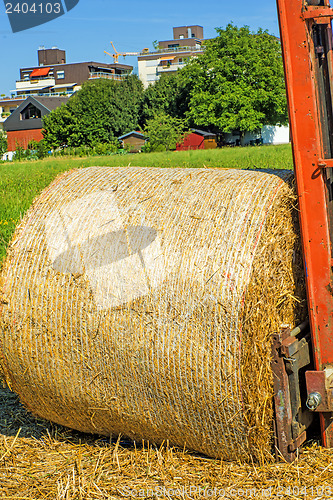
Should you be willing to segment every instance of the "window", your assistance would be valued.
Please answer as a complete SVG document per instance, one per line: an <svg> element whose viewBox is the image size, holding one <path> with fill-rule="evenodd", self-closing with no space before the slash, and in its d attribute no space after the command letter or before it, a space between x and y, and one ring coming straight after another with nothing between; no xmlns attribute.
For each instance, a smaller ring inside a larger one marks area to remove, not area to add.
<svg viewBox="0 0 333 500"><path fill-rule="evenodd" d="M32 104L29 104L21 113L21 120L25 120L32 119L41 118L41 110Z"/></svg>
<svg viewBox="0 0 333 500"><path fill-rule="evenodd" d="M63 79L65 78L65 74L64 70L60 71L57 71L57 78L59 79Z"/></svg>

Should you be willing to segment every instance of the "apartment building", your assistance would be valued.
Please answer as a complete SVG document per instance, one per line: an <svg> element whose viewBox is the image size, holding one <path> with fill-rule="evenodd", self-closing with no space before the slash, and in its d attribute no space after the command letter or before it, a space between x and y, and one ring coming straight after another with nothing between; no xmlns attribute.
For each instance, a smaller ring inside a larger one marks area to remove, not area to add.
<svg viewBox="0 0 333 500"><path fill-rule="evenodd" d="M5 121L11 114L24 100L23 98L19 98L1 97L0 100L0 130L3 130L3 124Z"/></svg>
<svg viewBox="0 0 333 500"><path fill-rule="evenodd" d="M55 47L51 49L40 48L38 51L38 66L29 66L20 69L20 79L16 81L16 87L13 91L17 97L21 97L25 98L31 95L47 96L66 95L70 95L80 88L85 81L103 78L119 81L131 73L134 68L129 65L114 63L110 64L91 61L87 62L71 63L66 63L66 52Z"/></svg>
<svg viewBox="0 0 333 500"><path fill-rule="evenodd" d="M138 57L138 65L139 77L143 83L146 89L149 84L158 80L162 74L175 72L179 68L186 64L191 57L194 57L203 52L203 48L202 44L204 40L203 27L198 25L173 27L173 40L159 41L156 50L142 53Z"/></svg>
<svg viewBox="0 0 333 500"><path fill-rule="evenodd" d="M55 47L50 49L40 48L38 51L38 66L31 66L19 69L20 77L16 82L16 86L11 92L11 97L3 95L0 98L0 130L3 130L3 124L13 111L21 105L24 100L30 96L50 97L65 96L69 96L81 88L82 84L86 81L91 81L100 78L105 78L117 81L121 80L132 72L133 66L117 63L109 64L94 62L66 63L66 52Z"/></svg>

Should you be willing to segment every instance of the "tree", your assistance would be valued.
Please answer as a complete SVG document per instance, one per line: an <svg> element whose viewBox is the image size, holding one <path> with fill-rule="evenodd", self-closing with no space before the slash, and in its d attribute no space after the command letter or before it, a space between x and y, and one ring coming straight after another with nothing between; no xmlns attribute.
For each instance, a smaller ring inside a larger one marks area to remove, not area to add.
<svg viewBox="0 0 333 500"><path fill-rule="evenodd" d="M143 90L143 86L137 76L131 75L120 82L106 79L102 79L92 82L85 82L80 91L70 98L68 102L51 112L43 121L44 129L43 134L48 147L53 148L64 145L77 147L83 145L93 146L98 143L112 142L116 137L137 128L139 120L139 114Z"/></svg>
<svg viewBox="0 0 333 500"><path fill-rule="evenodd" d="M184 123L180 119L172 117L161 111L152 118L148 120L145 128L145 132L148 137L148 143L144 150L149 151L164 151L176 149L176 144L182 140L184 131Z"/></svg>
<svg viewBox="0 0 333 500"><path fill-rule="evenodd" d="M151 83L144 92L142 103L140 121L141 125L144 126L146 122L160 112L165 113L175 118L178 118L184 120L186 116L186 112L189 110L188 105L190 96L186 80L180 77L180 72L178 71L173 74L162 74L159 80L152 84Z"/></svg>
<svg viewBox="0 0 333 500"><path fill-rule="evenodd" d="M191 60L181 71L181 75L190 90L189 109L187 116L190 125L211 127L227 132L238 130L242 135L247 131L253 131L261 128L267 124L286 124L288 119L283 67L280 41L266 31L251 32L247 26L239 28L230 24L224 29L217 29L218 36L205 42L205 50L203 54Z"/></svg>
<svg viewBox="0 0 333 500"><path fill-rule="evenodd" d="M7 150L7 138L5 134L0 129L0 155L2 156Z"/></svg>
<svg viewBox="0 0 333 500"><path fill-rule="evenodd" d="M66 145L71 146L76 142L76 137L75 130L78 126L78 122L72 109L68 105L63 104L54 110L48 115L43 117L43 124L44 128L42 132L44 137L45 142L49 148L53 149L57 147Z"/></svg>

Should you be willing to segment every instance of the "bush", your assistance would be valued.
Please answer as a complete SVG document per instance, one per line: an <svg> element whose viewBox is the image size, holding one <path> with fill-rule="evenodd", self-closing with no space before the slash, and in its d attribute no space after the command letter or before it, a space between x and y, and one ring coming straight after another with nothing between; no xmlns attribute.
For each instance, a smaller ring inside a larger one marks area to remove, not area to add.
<svg viewBox="0 0 333 500"><path fill-rule="evenodd" d="M7 153L7 138L5 134L5 133L0 130L0 156L2 156L6 151Z"/></svg>
<svg viewBox="0 0 333 500"><path fill-rule="evenodd" d="M92 151L95 154L99 156L112 154L117 153L118 149L119 149L119 145L118 141L112 141L114 142L102 143L98 143L93 146Z"/></svg>
<svg viewBox="0 0 333 500"><path fill-rule="evenodd" d="M37 143L37 155L38 159L42 159L46 157L48 154L48 148L45 140L43 139Z"/></svg>
<svg viewBox="0 0 333 500"><path fill-rule="evenodd" d="M164 112L160 112L153 117L152 119L148 120L145 129L146 135L149 137L148 142L144 147L144 152L158 152L172 150L176 148L177 143L181 141L184 135L184 127L185 125L183 121L177 118L172 117Z"/></svg>

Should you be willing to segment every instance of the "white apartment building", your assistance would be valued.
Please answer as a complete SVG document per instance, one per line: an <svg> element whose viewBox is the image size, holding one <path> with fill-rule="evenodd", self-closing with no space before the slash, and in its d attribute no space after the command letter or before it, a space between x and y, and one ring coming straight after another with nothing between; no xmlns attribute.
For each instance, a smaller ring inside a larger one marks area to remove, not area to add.
<svg viewBox="0 0 333 500"><path fill-rule="evenodd" d="M194 57L203 52L202 42L204 41L203 34L203 28L198 25L191 26L173 27L173 40L158 41L158 48L154 51L145 52L138 56L138 67L139 77L146 89L149 84L154 82L160 78L161 74L175 72L179 68L186 64L190 57Z"/></svg>

